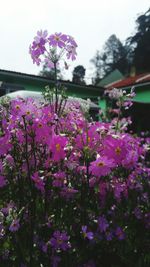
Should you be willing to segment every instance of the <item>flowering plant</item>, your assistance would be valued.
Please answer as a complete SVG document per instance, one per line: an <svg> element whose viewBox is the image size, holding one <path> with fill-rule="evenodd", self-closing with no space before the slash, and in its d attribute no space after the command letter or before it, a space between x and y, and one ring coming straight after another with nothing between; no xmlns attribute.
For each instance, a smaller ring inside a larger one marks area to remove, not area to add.
<svg viewBox="0 0 150 267"><path fill-rule="evenodd" d="M75 60L76 58L77 53L76 52L77 44L74 39L74 38L69 35L58 33L52 34L48 36L48 32L46 31L42 31L42 30L37 32L37 37L36 35L33 42L30 46L29 51L33 60L33 63L35 63L39 66L42 62L46 63L48 67L53 68L59 64L60 60L65 55L67 59Z"/></svg>
<svg viewBox="0 0 150 267"><path fill-rule="evenodd" d="M63 60L65 68L68 69L68 66L64 57L68 60L69 59L73 60L72 61L76 59L77 51L76 53L77 44L74 39L74 38L69 35L58 33L57 33L49 35L48 34L47 30L43 31L42 30L37 32L37 34L34 38L34 40L32 44L29 48L29 52L33 61L34 64L35 62L38 66L42 63L44 63L48 68L52 68L54 69L55 77L55 99L56 97L55 106L55 112L57 115L59 111L58 106L59 99L58 98L59 89L60 89L57 82L57 68L61 60L62 61ZM62 90L60 90L61 95L63 95Z"/></svg>
<svg viewBox="0 0 150 267"><path fill-rule="evenodd" d="M144 140L124 132L116 132L110 123L100 122L88 122L83 115L79 107L69 111L62 110L61 116L57 116L53 107L53 103L40 104L32 99L19 99L11 100L10 105L0 105L0 190L1 194L0 203L0 261L2 266L37 267L57 266L64 267L71 266L76 267L113 266L146 266L150 263L149 254L149 236L148 231L150 227L149 199L150 173L149 164L145 161L146 149Z"/></svg>

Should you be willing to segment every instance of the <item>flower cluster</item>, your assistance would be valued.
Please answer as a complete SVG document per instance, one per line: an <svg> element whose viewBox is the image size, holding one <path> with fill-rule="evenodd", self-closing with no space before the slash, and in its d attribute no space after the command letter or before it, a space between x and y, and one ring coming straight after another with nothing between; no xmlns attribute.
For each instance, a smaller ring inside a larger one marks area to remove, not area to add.
<svg viewBox="0 0 150 267"><path fill-rule="evenodd" d="M41 63L45 63L47 67L52 68L54 68L54 64L58 65L58 63L63 56L65 55L66 59L71 59L72 61L76 59L77 51L76 53L77 44L74 39L74 38L69 35L64 34L60 33L56 33L54 34L48 35L48 33L45 29L45 31L40 30L42 31L38 31L36 35L32 44L29 48L29 51L31 55L33 62L40 66ZM65 66L67 66L66 60L65 62Z"/></svg>

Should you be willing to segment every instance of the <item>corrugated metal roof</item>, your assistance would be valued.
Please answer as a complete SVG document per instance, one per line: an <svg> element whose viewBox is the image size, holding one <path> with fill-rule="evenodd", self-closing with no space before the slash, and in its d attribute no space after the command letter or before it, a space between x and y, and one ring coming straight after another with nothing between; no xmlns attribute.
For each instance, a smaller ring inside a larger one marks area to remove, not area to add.
<svg viewBox="0 0 150 267"><path fill-rule="evenodd" d="M119 81L114 82L110 84L108 84L104 87L109 89L114 88L119 88L128 86L132 86L136 84L141 83L148 81L150 81L150 73L145 73L143 74L137 75L133 77L129 77L125 79L123 79Z"/></svg>

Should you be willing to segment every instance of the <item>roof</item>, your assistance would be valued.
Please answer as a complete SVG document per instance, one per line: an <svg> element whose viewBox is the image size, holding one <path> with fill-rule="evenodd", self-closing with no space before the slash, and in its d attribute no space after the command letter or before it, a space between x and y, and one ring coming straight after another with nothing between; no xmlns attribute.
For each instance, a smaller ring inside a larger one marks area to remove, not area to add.
<svg viewBox="0 0 150 267"><path fill-rule="evenodd" d="M131 86L135 86L134 85L146 82L150 82L150 73L143 73L145 74L134 75L136 76L126 78L121 80L110 83L105 86L105 88L111 89L112 88L119 88Z"/></svg>
<svg viewBox="0 0 150 267"><path fill-rule="evenodd" d="M105 76L98 84L100 86L104 86L113 82L118 81L119 81L125 78L121 72L117 69L115 69L115 70Z"/></svg>
<svg viewBox="0 0 150 267"><path fill-rule="evenodd" d="M39 81L44 82L55 83L54 79L50 79L46 77L37 75L24 73L13 71L0 69L0 76L2 75L9 76L7 77L13 76L15 78L20 78L24 80L25 79L36 81L38 82ZM72 82L68 80L58 80L65 86L71 86L80 88L84 90L84 89L91 90L98 92L99 91L103 92L104 90L104 88L102 87L91 85L87 85L77 84Z"/></svg>

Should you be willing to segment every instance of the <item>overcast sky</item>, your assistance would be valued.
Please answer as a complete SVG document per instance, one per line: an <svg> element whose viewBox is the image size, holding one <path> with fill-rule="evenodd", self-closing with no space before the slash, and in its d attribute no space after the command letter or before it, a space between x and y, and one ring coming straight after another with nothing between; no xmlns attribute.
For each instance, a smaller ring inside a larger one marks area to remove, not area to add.
<svg viewBox="0 0 150 267"><path fill-rule="evenodd" d="M74 37L78 44L78 53L77 60L70 64L69 73L65 72L64 74L67 79L72 77L72 71L75 66L82 65L86 68L86 76L89 81L92 74L92 65L89 60L95 55L96 50L101 50L105 42L111 34L115 34L122 41L134 33L135 27L135 21L138 15L147 11L150 6L150 0L77 0L73 1L69 0L19 0L0 0L1 5L0 24L0 34L1 38L0 43L0 68L2 69L22 72L32 74L38 74L41 68L34 65L33 64L28 51L29 46L36 34L37 30L43 29L41 30L47 29L50 34L57 32L62 32L70 35Z"/></svg>

